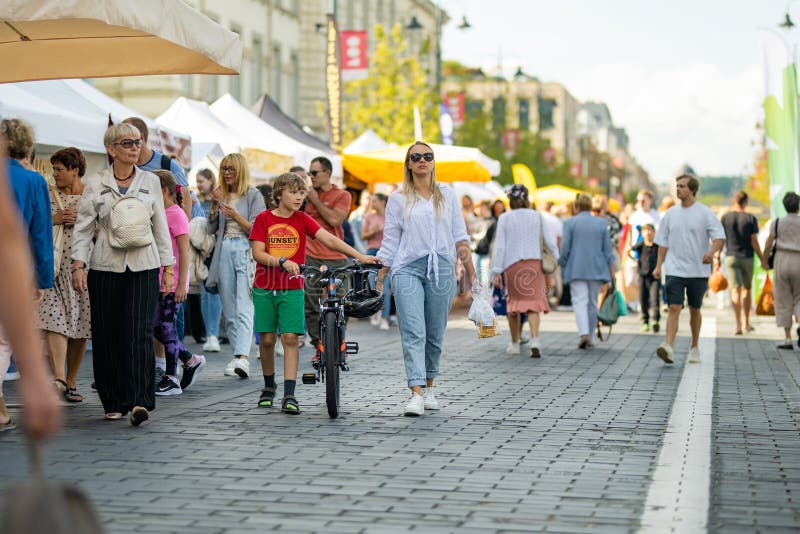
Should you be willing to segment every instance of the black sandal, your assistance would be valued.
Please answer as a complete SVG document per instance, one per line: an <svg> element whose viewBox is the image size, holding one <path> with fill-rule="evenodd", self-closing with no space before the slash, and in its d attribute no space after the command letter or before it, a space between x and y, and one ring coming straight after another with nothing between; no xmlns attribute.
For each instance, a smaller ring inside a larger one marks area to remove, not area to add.
<svg viewBox="0 0 800 534"><path fill-rule="evenodd" d="M264 387L261 392L258 402L258 407L264 407L269 408L273 407L273 402L275 394L275 388Z"/></svg>
<svg viewBox="0 0 800 534"><path fill-rule="evenodd" d="M295 398L290 396L291 397L284 397L282 401L282 406L281 411L284 413L294 415L300 414L301 412L299 404Z"/></svg>
<svg viewBox="0 0 800 534"><path fill-rule="evenodd" d="M75 403L79 403L84 401L84 397L78 393L76 388L68 388L64 393L64 397L67 402Z"/></svg>
<svg viewBox="0 0 800 534"><path fill-rule="evenodd" d="M69 390L69 386L64 380L57 378L53 379L53 384L56 389L59 396L66 396Z"/></svg>

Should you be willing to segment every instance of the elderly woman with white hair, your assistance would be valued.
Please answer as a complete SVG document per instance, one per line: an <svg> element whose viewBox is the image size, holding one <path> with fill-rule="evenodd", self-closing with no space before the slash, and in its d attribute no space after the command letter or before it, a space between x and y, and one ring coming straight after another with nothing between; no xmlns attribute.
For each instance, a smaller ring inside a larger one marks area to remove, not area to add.
<svg viewBox="0 0 800 534"><path fill-rule="evenodd" d="M72 284L78 292L90 291L93 366L96 387L105 411L105 420L118 420L129 412L131 425L138 426L149 417L149 411L155 408L155 365L153 319L159 292L159 268L164 267L161 292L172 291L174 260L159 177L136 166L142 144L141 134L134 126L122 123L108 128L103 140L107 151L114 161L110 167L86 179L73 233L72 256ZM99 228L93 250L92 241L95 236L95 228Z"/></svg>

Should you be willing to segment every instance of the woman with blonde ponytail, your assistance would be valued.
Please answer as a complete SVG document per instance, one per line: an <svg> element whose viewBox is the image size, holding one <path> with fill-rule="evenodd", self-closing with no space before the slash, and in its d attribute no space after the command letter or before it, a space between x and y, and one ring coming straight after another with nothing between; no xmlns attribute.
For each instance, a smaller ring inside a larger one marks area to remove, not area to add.
<svg viewBox="0 0 800 534"><path fill-rule="evenodd" d="M444 335L450 309L456 290L455 266L457 257L463 261L470 286L475 279L475 270L471 257L469 238L457 196L451 187L436 183L434 154L432 148L422 141L417 141L408 149L404 164L404 177L401 189L390 196L387 205L383 240L377 256L384 265L378 276L380 285L387 274L391 274L391 285L395 296L408 386L412 393L404 411L407 416L422 416L425 410L439 410L439 403L433 393L434 380L438 376Z"/></svg>

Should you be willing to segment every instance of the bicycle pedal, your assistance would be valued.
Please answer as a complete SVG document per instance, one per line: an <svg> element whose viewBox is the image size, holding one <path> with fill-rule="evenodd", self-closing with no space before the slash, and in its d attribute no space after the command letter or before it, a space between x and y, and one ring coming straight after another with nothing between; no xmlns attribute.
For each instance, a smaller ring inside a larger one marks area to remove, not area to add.
<svg viewBox="0 0 800 534"><path fill-rule="evenodd" d="M312 385L317 383L318 379L317 380L317 375L314 373L304 373L302 376L302 383L305 384L310 384Z"/></svg>
<svg viewBox="0 0 800 534"><path fill-rule="evenodd" d="M359 351L359 344L356 342L346 342L346 346L345 346L347 354L357 354Z"/></svg>

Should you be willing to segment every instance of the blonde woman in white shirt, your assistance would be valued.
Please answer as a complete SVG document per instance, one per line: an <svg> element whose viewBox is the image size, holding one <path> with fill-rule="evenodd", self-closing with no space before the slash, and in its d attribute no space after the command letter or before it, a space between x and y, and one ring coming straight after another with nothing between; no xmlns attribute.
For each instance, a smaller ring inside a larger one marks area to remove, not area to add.
<svg viewBox="0 0 800 534"><path fill-rule="evenodd" d="M506 350L507 354L515 355L520 353L520 338L521 332L520 313L527 313L531 332L530 348L532 357L537 358L541 356L538 337L540 320L540 313L549 313L550 309L547 297L546 277L542 269L541 261L542 257L541 242L557 257L557 244L552 234L546 230L542 214L532 209L527 188L521 184L514 184L508 193L510 210L499 217L495 236L491 271L494 276L494 286L503 286L507 294L507 309L511 341Z"/></svg>
<svg viewBox="0 0 800 534"><path fill-rule="evenodd" d="M439 410L439 404L433 392L434 379L438 376L444 336L450 309L456 290L455 266L457 257L463 261L470 286L475 279L475 269L471 259L470 241L457 196L453 190L436 182L433 148L418 140L408 149L404 163L404 179L400 190L390 196L387 205L383 241L377 255L385 267L378 274L380 284L387 273L391 273L392 290L395 296L408 386L411 391L411 397L404 411L405 415L414 416L424 415L425 410Z"/></svg>

